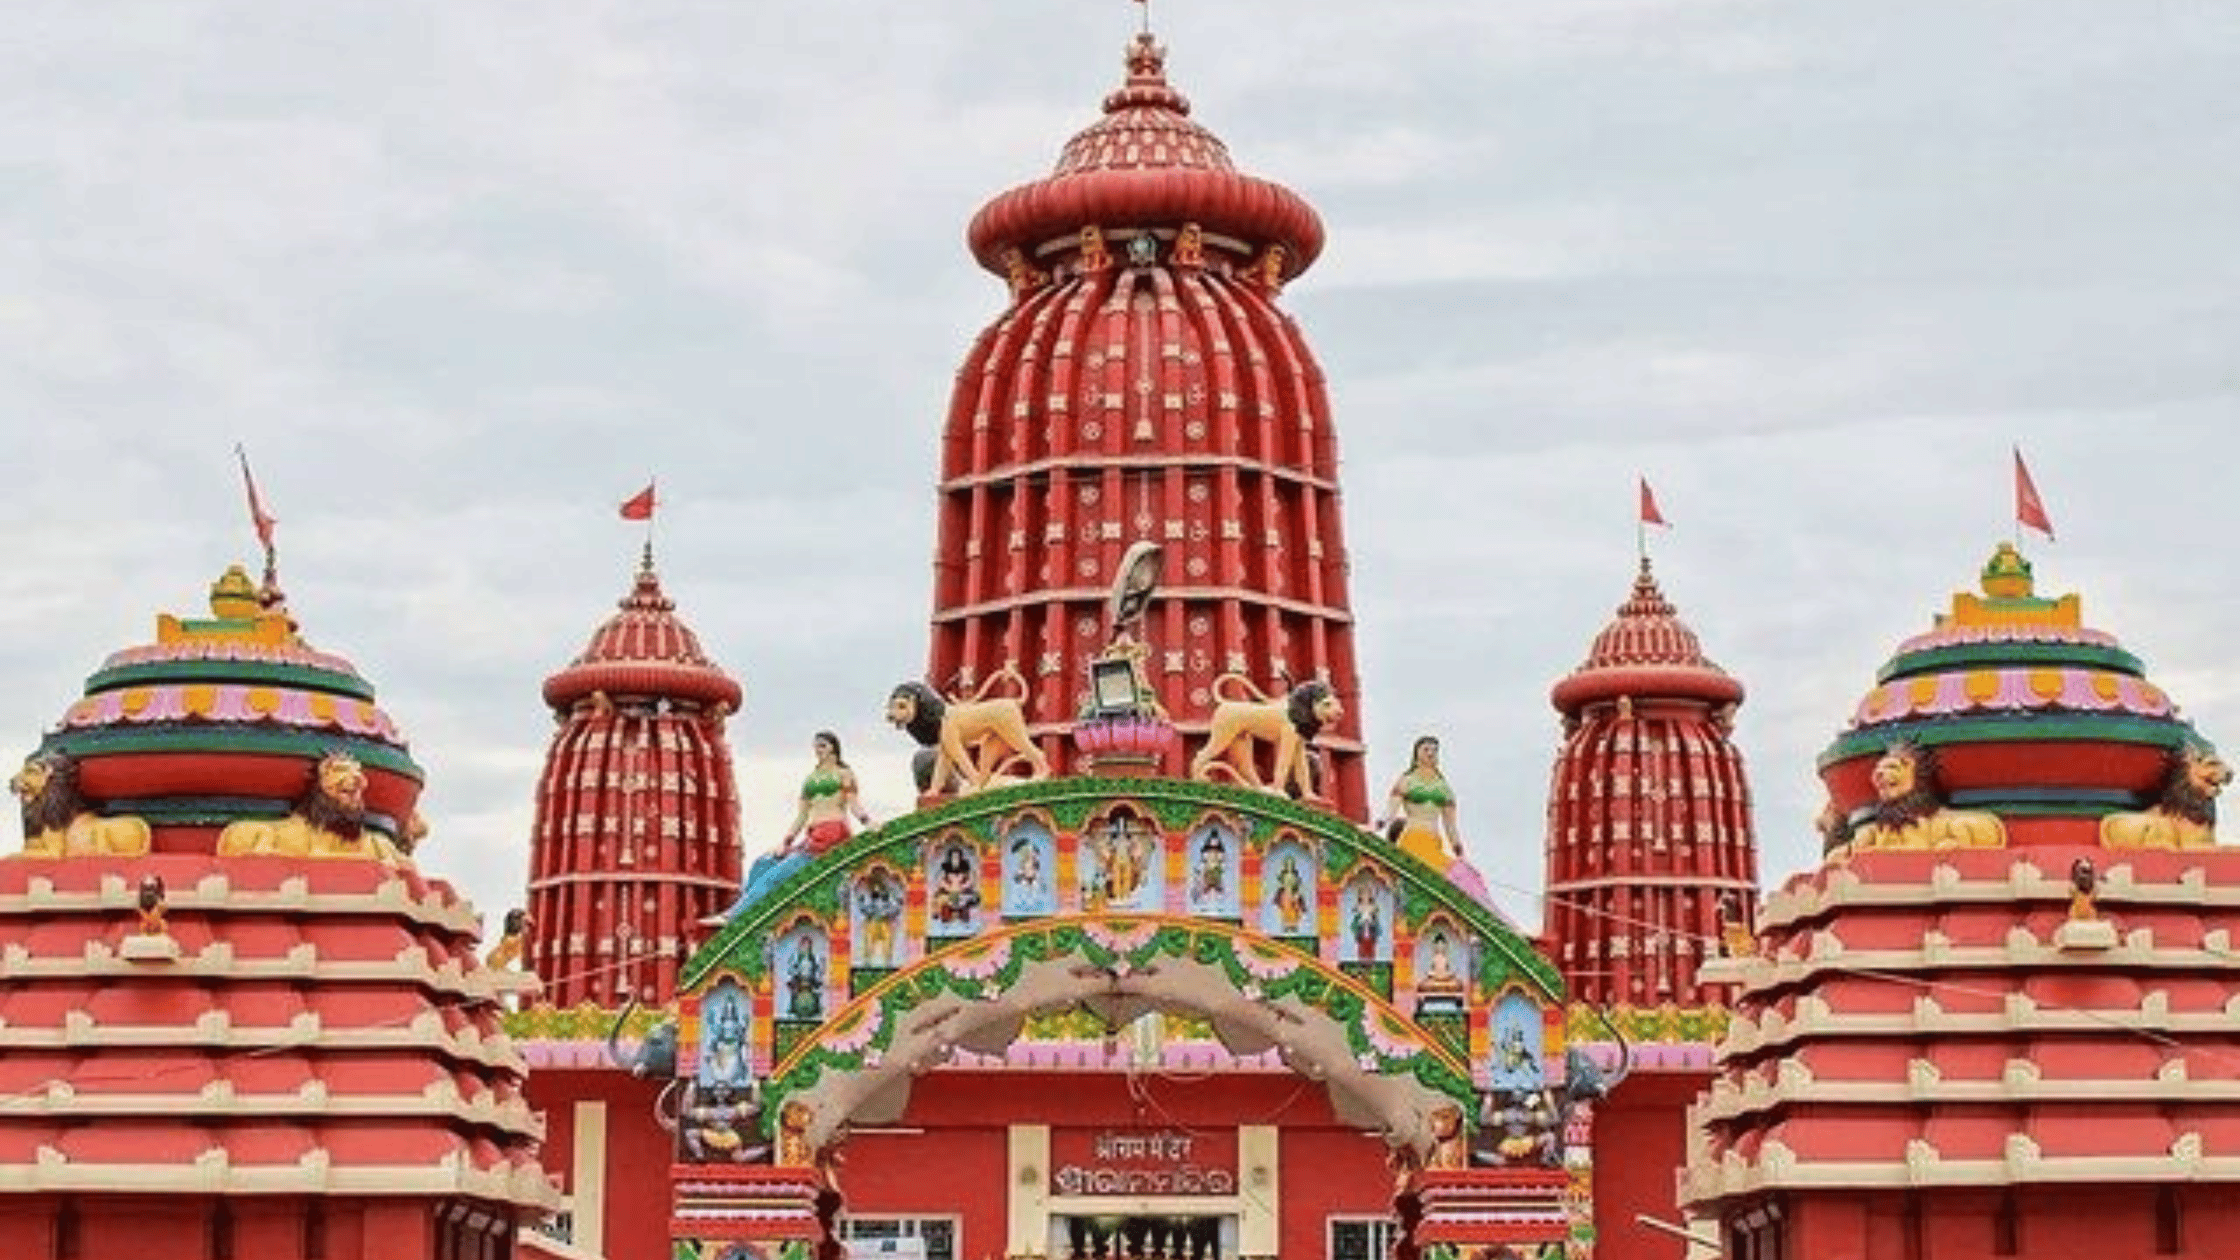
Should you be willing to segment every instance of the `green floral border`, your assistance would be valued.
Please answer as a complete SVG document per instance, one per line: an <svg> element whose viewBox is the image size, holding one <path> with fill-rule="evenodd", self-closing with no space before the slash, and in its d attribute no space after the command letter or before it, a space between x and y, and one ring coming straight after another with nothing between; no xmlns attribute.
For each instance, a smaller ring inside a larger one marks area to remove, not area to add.
<svg viewBox="0 0 2240 1260"><path fill-rule="evenodd" d="M1125 973L1150 969L1162 957L1218 967L1232 987L1257 993L1262 1001L1290 999L1320 1011L1346 1033L1349 1050L1364 1071L1381 1076L1404 1076L1469 1108L1475 1098L1467 1060L1355 981L1321 960L1218 921L1181 921L1160 916L1105 915L1026 921L955 943L887 979L827 1021L815 1039L800 1047L773 1070L769 1092L780 1099L811 1088L828 1072L854 1073L877 1067L908 1013L943 996L978 1001L1012 988L1030 965L1077 957L1094 967ZM773 1123L777 1108L769 1108L765 1124Z"/></svg>

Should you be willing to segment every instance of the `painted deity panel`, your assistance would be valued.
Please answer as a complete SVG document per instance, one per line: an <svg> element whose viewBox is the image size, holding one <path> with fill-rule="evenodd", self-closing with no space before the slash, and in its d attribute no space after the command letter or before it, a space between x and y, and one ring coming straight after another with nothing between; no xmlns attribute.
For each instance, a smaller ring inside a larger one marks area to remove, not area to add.
<svg viewBox="0 0 2240 1260"><path fill-rule="evenodd" d="M823 932L810 924L804 923L788 931L780 938L776 951L776 973L785 991L778 1005L782 1018L794 1021L817 1021L826 1017L830 967L830 946Z"/></svg>
<svg viewBox="0 0 2240 1260"><path fill-rule="evenodd" d="M749 1038L751 1008L748 995L735 980L725 978L709 990L700 1003L700 1045L696 1078L704 1086L725 1086L743 1089L752 1078Z"/></svg>
<svg viewBox="0 0 2240 1260"><path fill-rule="evenodd" d="M1151 819L1124 807L1115 810L1105 819L1087 824L1081 836L1081 892L1083 909L1090 911L1113 910L1156 911L1163 908L1164 866L1163 836Z"/></svg>
<svg viewBox="0 0 2240 1260"><path fill-rule="evenodd" d="M1517 1091L1537 1090L1546 1083L1544 1061L1546 1031L1541 1008L1525 993L1511 989L1496 1004L1493 1010L1489 1083L1494 1090Z"/></svg>
<svg viewBox="0 0 2240 1260"><path fill-rule="evenodd" d="M1188 913L1209 917L1235 919L1241 916L1240 876L1243 841L1233 827L1224 821L1216 819L1207 822L1189 836L1185 843L1187 873L1184 905Z"/></svg>
<svg viewBox="0 0 2240 1260"><path fill-rule="evenodd" d="M1447 920L1435 919L1428 922L1415 941L1413 960L1415 988L1420 1004L1461 1007L1467 996L1467 980L1471 966L1470 939Z"/></svg>
<svg viewBox="0 0 2240 1260"><path fill-rule="evenodd" d="M1006 917L1031 917L1051 914L1057 910L1056 885L1056 850L1054 836L1039 820L1027 819L1019 822L1005 835L1002 852L1003 872L1002 914Z"/></svg>
<svg viewBox="0 0 2240 1260"><path fill-rule="evenodd" d="M1345 960L1353 962L1391 962L1393 958L1393 927L1395 920L1395 894L1387 882L1366 871L1347 882L1341 902L1342 913L1350 947Z"/></svg>
<svg viewBox="0 0 2240 1260"><path fill-rule="evenodd" d="M1263 861L1260 918L1261 931L1267 935L1289 937L1311 936L1316 934L1314 907L1317 870L1314 854L1297 839L1284 838L1271 845Z"/></svg>
<svg viewBox="0 0 2240 1260"><path fill-rule="evenodd" d="M927 891L928 895L927 934L930 938L952 938L972 935L981 928L980 854L976 845L964 839L949 838L935 844L928 850Z"/></svg>
<svg viewBox="0 0 2240 1260"><path fill-rule="evenodd" d="M903 956L899 947L906 886L900 874L885 866L874 866L863 871L855 878L849 907L851 916L852 964L857 967L888 968L900 965Z"/></svg>

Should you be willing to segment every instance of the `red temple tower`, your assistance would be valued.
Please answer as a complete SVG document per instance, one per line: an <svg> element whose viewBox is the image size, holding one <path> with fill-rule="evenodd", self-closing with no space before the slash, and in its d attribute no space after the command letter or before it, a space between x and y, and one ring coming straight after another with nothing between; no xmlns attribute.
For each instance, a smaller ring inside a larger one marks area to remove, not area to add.
<svg viewBox="0 0 2240 1260"><path fill-rule="evenodd" d="M558 1197L537 1157L547 1130L522 1093L528 1067L500 1026L501 1002L534 990L534 981L477 960L477 914L451 886L416 864L431 857L417 807L423 774L369 682L346 660L304 642L269 582L261 594L238 566L212 587L209 615L160 616L154 641L113 653L10 784L23 806L24 849L0 855L0 1257L323 1257L327 1260L511 1260L519 1227L552 1209Z"/></svg>
<svg viewBox="0 0 2240 1260"><path fill-rule="evenodd" d="M1704 656L1697 637L1663 595L1645 556L1630 595L1595 639L1584 662L1552 689L1551 700L1563 717L1565 739L1552 776L1547 833L1547 947L1565 973L1572 1002L1571 1035L1622 1080L1592 1111L1593 1149L1624 1155L1595 1162L1592 1207L1599 1247L1637 1260L1680 1260L1687 1248L1675 1236L1642 1225L1642 1217L1669 1222L1679 1214L1670 1169L1685 1159L1685 1107L1709 1083L1727 990L1700 982L1698 971L1721 935L1722 901L1745 923L1756 900L1755 851L1745 770L1729 735L1743 686Z"/></svg>
<svg viewBox="0 0 2240 1260"><path fill-rule="evenodd" d="M1316 260L1324 234L1313 208L1287 188L1237 172L1222 141L1190 118L1188 101L1165 81L1163 48L1145 33L1127 51L1127 82L1104 101L1104 117L1068 142L1051 176L995 197L968 230L974 258L1010 283L1011 304L977 340L959 373L943 441L930 677L936 687L971 690L1008 665L1025 676L1036 736L1053 759L1082 700L1089 661L1106 643L1105 599L1128 547L1148 540L1164 548L1164 585L1146 631L1149 676L1191 746L1202 735L1220 675L1239 673L1270 694L1319 677L1335 688L1348 714L1321 742L1331 762L1330 795L1344 814L1366 817L1355 658L1338 499L1336 439L1321 373L1299 329L1276 303L1282 287Z"/></svg>
<svg viewBox="0 0 2240 1260"><path fill-rule="evenodd" d="M738 806L724 723L741 701L740 686L707 657L661 587L649 545L628 595L573 662L547 679L542 691L559 724L540 779L532 841L526 966L547 981L547 998L557 1006L667 1001L699 920L718 912L739 894L741 869Z"/></svg>
<svg viewBox="0 0 2240 1260"><path fill-rule="evenodd" d="M1645 557L1630 596L1596 638L1584 663L1552 688L1551 701L1563 716L1565 738L1552 777L1546 845L1548 910L1545 932L1575 1001L1598 1006L1700 1006L1721 1001L1723 992L1697 983L1705 942L1719 938L1723 897L1746 916L1756 895L1756 860L1747 781L1740 753L1730 739L1734 711L1744 697L1743 685L1705 657L1697 637L1664 596Z"/></svg>
<svg viewBox="0 0 2240 1260"><path fill-rule="evenodd" d="M2010 542L1998 544L1975 592L1959 592L1931 629L1900 644L1818 764L1830 800L1820 819L1827 862L1767 895L1755 949L1713 965L1739 986L1713 1085L1695 1107L1682 1192L1730 1256L2077 1260L2105 1256L2228 1257L2240 1232L2240 1100L2232 1080L2240 1052L2240 989L2228 943L2240 925L2240 852L2218 840L2215 801L2232 772L2119 640L2084 623L2079 596L2038 597L2030 565Z"/></svg>

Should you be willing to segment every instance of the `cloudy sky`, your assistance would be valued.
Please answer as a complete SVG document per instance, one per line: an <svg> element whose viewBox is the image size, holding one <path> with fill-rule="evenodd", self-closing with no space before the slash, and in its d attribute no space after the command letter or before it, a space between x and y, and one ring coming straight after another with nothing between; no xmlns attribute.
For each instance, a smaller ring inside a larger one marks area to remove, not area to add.
<svg viewBox="0 0 2240 1260"><path fill-rule="evenodd" d="M309 636L374 678L430 774L428 868L454 875L488 911L520 899L534 780L551 724L538 691L624 591L639 539L613 505L657 473L664 579L749 701L734 728L751 850L781 830L816 727L840 728L880 814L905 806L907 742L877 720L886 686L924 668L936 445L951 373L1005 296L964 254L962 227L987 196L1043 173L1117 78L1137 11L1123 0L373 1L14 0L0 49L0 412L13 486L0 507L13 557L0 573L0 756L28 752L109 650L149 639L157 610L192 611L226 563L253 558L231 447L246 441L280 525L285 581ZM2229 450L2240 414L2240 6L2187 0L1419 0L1167 0L1155 8L1174 78L1247 169L1288 183L1321 209L1331 246L1287 296L1332 378L1374 775L1381 784L1418 730L1443 733L1472 852L1529 924L1556 721L1546 698L1629 587L1634 476L1649 475L1675 528L1652 541L1660 576L1713 655L1751 688L1740 718L1769 878L1811 860L1815 758L1897 640L1919 630L2010 526L2009 445L2026 449L2062 539L2032 546L2043 586L2084 591L2088 619L2124 637L2212 739L2240 740L2240 588Z"/></svg>

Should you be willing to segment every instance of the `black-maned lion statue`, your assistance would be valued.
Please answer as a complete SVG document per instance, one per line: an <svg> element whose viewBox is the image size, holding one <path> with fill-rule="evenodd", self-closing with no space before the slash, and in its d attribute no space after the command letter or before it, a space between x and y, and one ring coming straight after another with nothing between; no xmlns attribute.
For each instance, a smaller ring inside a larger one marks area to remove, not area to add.
<svg viewBox="0 0 2240 1260"><path fill-rule="evenodd" d="M1211 715L1207 740L1191 764L1192 778L1211 782L1225 779L1266 791L1292 794L1303 800L1324 800L1315 780L1311 742L1343 716L1344 706L1328 683L1315 679L1297 685L1282 699L1269 698L1241 674L1227 673L1215 679L1212 690L1217 703ZM1258 770L1256 745L1265 743L1274 750L1274 773L1264 779Z"/></svg>
<svg viewBox="0 0 2240 1260"><path fill-rule="evenodd" d="M1023 707L1028 685L1017 669L1007 666L993 673L970 698L947 700L926 682L901 682L890 693L885 714L892 725L907 732L921 747L912 764L921 793L968 793L984 789L1015 770L1026 780L1047 779L1051 767L1028 733ZM1015 685L1016 695L990 695L999 682Z"/></svg>
<svg viewBox="0 0 2240 1260"><path fill-rule="evenodd" d="M145 820L134 816L105 817L95 812L79 790L76 761L61 753L34 754L9 781L9 787L21 805L25 843L23 856L55 858L74 856L142 856L150 851L153 833Z"/></svg>

